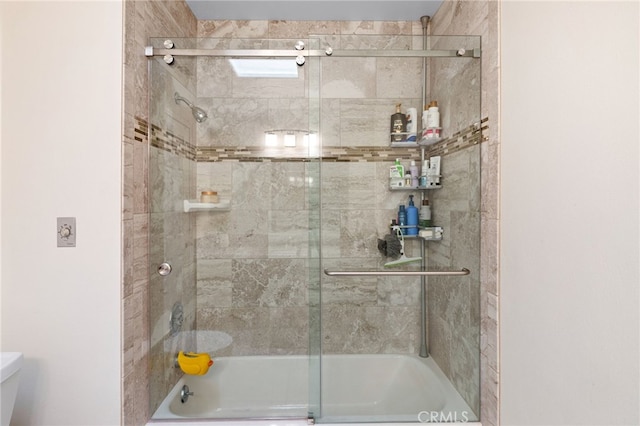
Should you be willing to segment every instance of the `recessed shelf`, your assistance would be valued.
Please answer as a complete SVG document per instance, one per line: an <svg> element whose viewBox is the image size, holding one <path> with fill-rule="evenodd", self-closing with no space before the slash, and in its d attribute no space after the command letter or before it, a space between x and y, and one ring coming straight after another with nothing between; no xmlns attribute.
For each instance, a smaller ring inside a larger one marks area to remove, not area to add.
<svg viewBox="0 0 640 426"><path fill-rule="evenodd" d="M203 203L196 200L184 200L183 208L185 213L196 211L228 211L230 208L230 200L221 200L217 203Z"/></svg>

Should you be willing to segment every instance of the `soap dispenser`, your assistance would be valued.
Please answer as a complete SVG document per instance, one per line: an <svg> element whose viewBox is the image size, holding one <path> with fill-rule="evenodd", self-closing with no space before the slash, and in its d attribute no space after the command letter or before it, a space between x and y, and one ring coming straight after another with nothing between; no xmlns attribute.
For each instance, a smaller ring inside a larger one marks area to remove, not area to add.
<svg viewBox="0 0 640 426"><path fill-rule="evenodd" d="M413 199L414 195L410 195L409 198L410 199L408 207L406 209L407 226L406 235L418 235L419 212L417 207L415 207Z"/></svg>

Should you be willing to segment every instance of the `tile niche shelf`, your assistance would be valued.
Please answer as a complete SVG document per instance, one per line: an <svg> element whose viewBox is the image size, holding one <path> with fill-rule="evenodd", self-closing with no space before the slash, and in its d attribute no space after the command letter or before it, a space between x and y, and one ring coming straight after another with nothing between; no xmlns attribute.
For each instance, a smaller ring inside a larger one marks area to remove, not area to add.
<svg viewBox="0 0 640 426"><path fill-rule="evenodd" d="M222 199L217 203L203 203L197 200L184 200L183 205L183 209L185 213L197 211L208 211L212 212L219 211L230 211L230 200L226 200Z"/></svg>

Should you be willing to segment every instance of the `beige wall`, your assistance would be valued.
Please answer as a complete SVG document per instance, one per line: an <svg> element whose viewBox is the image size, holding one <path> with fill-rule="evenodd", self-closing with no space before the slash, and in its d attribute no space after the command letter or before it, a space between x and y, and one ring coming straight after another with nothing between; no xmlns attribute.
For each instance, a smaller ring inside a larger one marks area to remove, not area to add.
<svg viewBox="0 0 640 426"><path fill-rule="evenodd" d="M501 417L507 425L567 424L578 425L631 425L640 424L639 317L639 129L639 6L637 2L505 2L502 6L502 114L503 142L501 286ZM542 123L546 136L542 138L530 128Z"/></svg>
<svg viewBox="0 0 640 426"><path fill-rule="evenodd" d="M16 351L25 354L12 425L115 425L120 423L121 395L120 278L121 126L122 3L117 1L103 2L0 2L1 76L2 262L1 351ZM76 248L56 248L57 217L76 217Z"/></svg>

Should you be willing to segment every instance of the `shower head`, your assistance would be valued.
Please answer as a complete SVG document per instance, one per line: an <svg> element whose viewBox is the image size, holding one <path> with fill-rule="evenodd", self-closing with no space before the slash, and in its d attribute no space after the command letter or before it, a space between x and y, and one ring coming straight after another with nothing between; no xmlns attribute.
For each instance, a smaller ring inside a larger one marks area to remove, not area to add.
<svg viewBox="0 0 640 426"><path fill-rule="evenodd" d="M174 92L174 99L177 105L181 101L185 103L190 109L191 107L192 114L195 120L199 123L203 122L209 117L204 110L196 106L191 103L186 99L184 97L180 96L178 92Z"/></svg>

